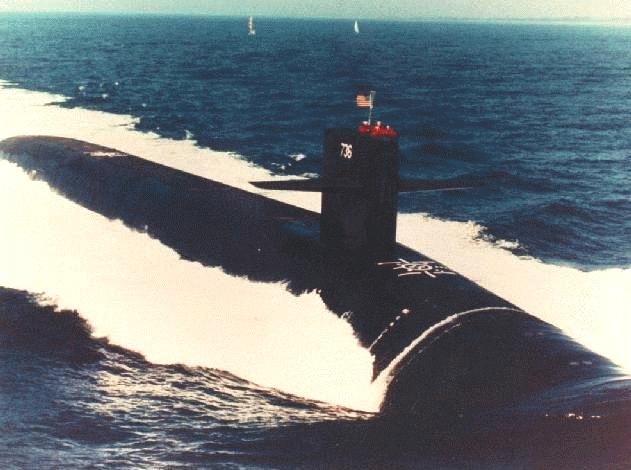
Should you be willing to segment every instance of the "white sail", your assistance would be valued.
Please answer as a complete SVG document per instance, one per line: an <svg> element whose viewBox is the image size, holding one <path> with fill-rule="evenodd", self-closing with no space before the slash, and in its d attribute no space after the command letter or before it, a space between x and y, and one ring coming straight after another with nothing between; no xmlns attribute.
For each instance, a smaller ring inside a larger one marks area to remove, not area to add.
<svg viewBox="0 0 631 470"><path fill-rule="evenodd" d="M359 29L358 22L357 19L354 24L354 31L357 35L359 33Z"/></svg>
<svg viewBox="0 0 631 470"><path fill-rule="evenodd" d="M250 16L247 23L248 35L255 35L256 33L254 26L253 18L254 17Z"/></svg>

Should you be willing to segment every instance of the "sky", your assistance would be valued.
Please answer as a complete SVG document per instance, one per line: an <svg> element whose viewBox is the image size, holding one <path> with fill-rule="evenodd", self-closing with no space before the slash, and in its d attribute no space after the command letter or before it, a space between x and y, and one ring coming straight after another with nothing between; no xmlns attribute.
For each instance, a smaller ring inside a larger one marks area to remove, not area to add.
<svg viewBox="0 0 631 470"><path fill-rule="evenodd" d="M84 12L175 14L190 14L289 17L370 18L392 19L403 18L519 18L535 19L582 18L604 19L631 18L631 0L395 0L307 0L100 0L0 0L0 11L39 12Z"/></svg>

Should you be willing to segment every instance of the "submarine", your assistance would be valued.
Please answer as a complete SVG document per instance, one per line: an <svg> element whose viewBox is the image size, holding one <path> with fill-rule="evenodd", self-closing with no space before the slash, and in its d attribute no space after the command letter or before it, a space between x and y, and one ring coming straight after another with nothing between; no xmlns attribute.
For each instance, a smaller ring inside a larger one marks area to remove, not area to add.
<svg viewBox="0 0 631 470"><path fill-rule="evenodd" d="M322 176L318 178L251 182L256 187L268 190L321 192L322 209L320 214L89 142L53 136L18 136L0 142L0 154L72 201L159 240L185 258L257 282L282 282L293 295L317 292L331 312L349 321L359 341L373 356L373 379L386 381L388 386L381 413L385 416L444 423L472 413L478 413L519 403L552 388L617 375L611 363L564 336L561 332L444 265L396 241L397 197L400 192L465 190L480 183L465 179L435 180L406 180L399 177L399 136L391 126L365 122L354 128L331 128L324 131ZM576 363L589 363L589 367L566 367Z"/></svg>

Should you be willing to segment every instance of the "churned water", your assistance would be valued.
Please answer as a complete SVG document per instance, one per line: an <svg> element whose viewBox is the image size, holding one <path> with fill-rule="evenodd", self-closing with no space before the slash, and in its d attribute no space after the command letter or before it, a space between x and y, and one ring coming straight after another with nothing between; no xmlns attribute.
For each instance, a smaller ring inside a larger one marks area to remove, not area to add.
<svg viewBox="0 0 631 470"><path fill-rule="evenodd" d="M256 19L257 36L247 36L243 18L184 17L0 15L0 139L23 134L50 134L84 139L240 187L271 172L282 175L316 174L320 169L322 132L326 126L353 126L366 115L354 107L354 93L361 87L377 90L374 117L392 125L400 134L403 174L408 177L473 177L485 184L465 192L406 194L400 198L399 241L439 260L556 327L598 355L586 351L581 360L552 366L589 372L510 407L442 426L433 409L431 423L400 423L377 414L385 389L371 382L371 356L357 342L349 325L328 312L316 293L296 297L279 284L258 284L183 260L157 240L75 205L10 163L0 160L0 357L0 461L11 467L108 466L197 467L478 467L579 466L599 468L629 465L631 390L628 379L608 361L631 369L631 123L631 66L627 60L631 28L591 25L365 22L356 36L350 22ZM317 198L282 194L292 203L317 210ZM242 293L229 301L219 295L227 290Z"/></svg>

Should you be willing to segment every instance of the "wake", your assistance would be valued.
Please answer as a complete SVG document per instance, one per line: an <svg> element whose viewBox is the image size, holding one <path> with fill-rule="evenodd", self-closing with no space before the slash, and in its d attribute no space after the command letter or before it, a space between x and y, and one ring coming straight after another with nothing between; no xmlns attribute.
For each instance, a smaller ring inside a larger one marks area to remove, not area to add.
<svg viewBox="0 0 631 470"><path fill-rule="evenodd" d="M62 308L78 309L95 329L96 334L109 336L113 342L145 354L149 360L222 368L260 384L305 396L364 410L376 411L383 396L384 388L370 383L372 357L356 342L349 324L327 311L317 294L294 297L280 284L259 284L226 275L220 270L181 260L176 253L143 233L136 232L82 208L53 193L44 183L34 182L16 166L1 161L0 179L1 215L9 228L0 234L0 285L47 294ZM581 343L631 371L631 269L610 269L588 272L516 256L500 244L481 240L482 228L474 224L439 220L424 214L399 215L398 241L439 261L536 316L556 326ZM269 173L242 160L238 155L198 148L191 140L176 141L133 130L135 118L95 111L47 106L51 101L63 101L65 97L4 87L0 84L0 139L27 134L48 134L88 141L311 210L319 211L319 194L267 191L254 188L247 181L269 179Z"/></svg>
<svg viewBox="0 0 631 470"><path fill-rule="evenodd" d="M204 267L199 263L182 260L176 252L150 237L84 208L53 192L46 183L32 180L20 167L0 159L0 216L4 222L0 237L0 285L46 295L51 303L62 309L76 310L93 326L95 336L106 336L114 343L142 354L151 362L211 367L229 371L252 382L301 396L368 411L378 410L382 394L371 385L372 357L358 342L350 325L330 312L316 293L293 296L283 284L259 283L228 275L218 268Z"/></svg>

